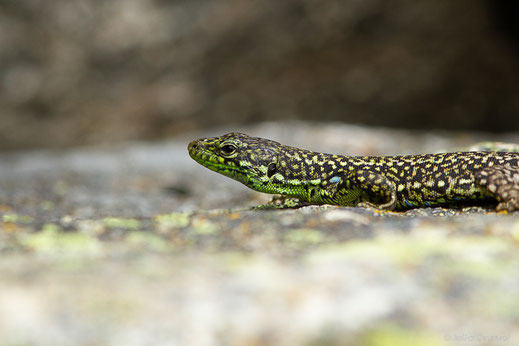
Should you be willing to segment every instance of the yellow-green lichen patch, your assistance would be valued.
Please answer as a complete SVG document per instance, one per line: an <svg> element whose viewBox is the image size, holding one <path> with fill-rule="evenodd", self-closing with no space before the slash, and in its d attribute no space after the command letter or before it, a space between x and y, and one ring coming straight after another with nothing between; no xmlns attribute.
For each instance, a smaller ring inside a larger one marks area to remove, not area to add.
<svg viewBox="0 0 519 346"><path fill-rule="evenodd" d="M220 229L220 227L215 223L210 221L210 220L202 218L197 218L193 220L193 221L190 228L190 233L192 233L202 235L209 235L217 233Z"/></svg>
<svg viewBox="0 0 519 346"><path fill-rule="evenodd" d="M107 227L104 222L96 220L79 220L75 222L78 231L85 234L92 236L97 236L101 234L105 231Z"/></svg>
<svg viewBox="0 0 519 346"><path fill-rule="evenodd" d="M442 258L453 265L448 268L471 275L488 278L502 275L502 270L497 270L499 266L505 271L507 267L503 262L501 255L513 253L513 245L503 239L495 238L470 236L457 238L453 237L424 237L404 235L391 235L389 236L380 236L374 239L366 240L353 240L344 244L332 245L324 247L312 254L312 259L332 258L341 257L354 258L358 260L366 259L370 261L377 260L394 263L400 266L412 266L421 265L426 258Z"/></svg>
<svg viewBox="0 0 519 346"><path fill-rule="evenodd" d="M159 236L149 232L139 231L131 231L126 234L125 239L126 243L133 247L141 249L148 249L153 251L162 252L167 252L170 248L168 242Z"/></svg>
<svg viewBox="0 0 519 346"><path fill-rule="evenodd" d="M100 251L101 246L99 242L96 238L88 236L84 234L75 232L64 232L56 224L45 224L40 232L28 234L21 234L18 238L19 242L25 247L38 253L49 255L58 255L62 254L73 255L96 254Z"/></svg>
<svg viewBox="0 0 519 346"><path fill-rule="evenodd" d="M246 268L251 265L251 263L255 258L254 256L241 252L236 252L231 251L227 252L223 252L219 254L216 258L223 267L227 269L241 269Z"/></svg>
<svg viewBox="0 0 519 346"><path fill-rule="evenodd" d="M509 287L507 294L503 294L502 290L498 291L491 289L478 291L472 298L472 303L465 308L471 308L471 312L475 315L482 317L484 316L491 320L519 320L519 301L517 298L517 293L513 288ZM515 267L517 269L517 263Z"/></svg>
<svg viewBox="0 0 519 346"><path fill-rule="evenodd" d="M284 238L286 241L299 244L304 244L308 245L321 243L325 238L321 230L309 229L303 228L301 229L296 229L290 230L285 233Z"/></svg>
<svg viewBox="0 0 519 346"><path fill-rule="evenodd" d="M53 192L58 195L62 196L66 194L67 193L69 189L69 185L65 182L61 181L59 181L55 183L53 187Z"/></svg>
<svg viewBox="0 0 519 346"><path fill-rule="evenodd" d="M6 214L2 215L2 220L3 222L20 223L30 223L34 221L34 218L26 215L20 215L12 213L13 214Z"/></svg>
<svg viewBox="0 0 519 346"><path fill-rule="evenodd" d="M184 228L188 226L190 222L190 218L188 213L172 213L168 214L163 214L155 216L154 220L157 222L159 231L166 232L172 229L180 228Z"/></svg>
<svg viewBox="0 0 519 346"><path fill-rule="evenodd" d="M435 238L428 238L420 239L417 234L415 237L406 238L404 237L396 237L392 239L381 240L379 243L385 247L389 255L401 263L414 264L419 264L423 258L433 256L444 256L453 261L460 263L474 264L481 268L486 264L494 265L495 255L507 252L511 246L501 239L478 236L463 237Z"/></svg>
<svg viewBox="0 0 519 346"><path fill-rule="evenodd" d="M401 346L446 346L447 342L437 335L430 332L411 329L407 329L394 325L380 325L382 326L377 326L365 332L360 339L359 345L368 346L394 346L396 345Z"/></svg>
<svg viewBox="0 0 519 346"><path fill-rule="evenodd" d="M44 224L41 231L42 233L49 232L60 232L61 230L61 229L57 224L51 223L46 223L48 224Z"/></svg>
<svg viewBox="0 0 519 346"><path fill-rule="evenodd" d="M119 228L131 230L138 230L141 224L139 220L130 218L124 218L108 217L104 219L103 218L103 222L107 227L112 228Z"/></svg>
<svg viewBox="0 0 519 346"><path fill-rule="evenodd" d="M135 296L131 294L131 288L121 287L116 294L112 295L106 293L106 287L92 287L92 285L87 285L87 287L81 289L82 299L78 299L74 311L80 316L92 316L91 318L98 316L102 316L103 321L116 321L121 324L127 323L135 318L143 311L143 306L142 301L139 296Z"/></svg>
<svg viewBox="0 0 519 346"><path fill-rule="evenodd" d="M480 142L473 145L468 148L467 149L467 150L472 151L487 151L510 152L519 152L519 145L512 143L486 141L484 142ZM465 148L462 149L465 150Z"/></svg>
<svg viewBox="0 0 519 346"><path fill-rule="evenodd" d="M519 242L519 220L512 225L512 226L510 230L510 233L515 242Z"/></svg>
<svg viewBox="0 0 519 346"><path fill-rule="evenodd" d="M444 254L450 255L450 265L444 269L446 273L450 273L455 276L463 275L474 278L492 280L500 278L508 272L512 272L516 265L509 255L514 253L515 249L505 240L500 238L478 237L469 237L465 238L459 238L449 239L449 243L444 246Z"/></svg>
<svg viewBox="0 0 519 346"><path fill-rule="evenodd" d="M55 207L55 206L54 202L48 200L44 200L39 203L40 210L41 209L46 211L51 210Z"/></svg>

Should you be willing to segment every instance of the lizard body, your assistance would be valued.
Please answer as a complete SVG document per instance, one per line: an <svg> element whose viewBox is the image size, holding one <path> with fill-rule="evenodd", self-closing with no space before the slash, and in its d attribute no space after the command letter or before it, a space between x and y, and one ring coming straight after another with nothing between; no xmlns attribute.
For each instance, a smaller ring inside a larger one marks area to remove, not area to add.
<svg viewBox="0 0 519 346"><path fill-rule="evenodd" d="M402 210L417 207L448 206L466 205L497 202L497 210L519 210L519 152L507 152L480 151L398 156L346 156L321 153L287 146L271 140L254 137L239 133L230 133L220 137L197 139L188 145L189 155L203 166L236 180L257 191L293 197L307 204L327 204L347 206L368 206L381 209Z"/></svg>

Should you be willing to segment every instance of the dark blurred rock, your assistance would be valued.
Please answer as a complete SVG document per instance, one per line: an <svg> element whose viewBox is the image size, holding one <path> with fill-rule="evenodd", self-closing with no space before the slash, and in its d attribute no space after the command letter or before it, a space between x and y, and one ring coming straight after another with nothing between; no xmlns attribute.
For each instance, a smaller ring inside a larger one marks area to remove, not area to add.
<svg viewBox="0 0 519 346"><path fill-rule="evenodd" d="M213 2L205 0L157 1L121 0L93 1L69 1L12 0L0 2L0 148L68 145L163 137L197 127L242 122L296 118L337 120L388 126L419 128L481 129L495 131L519 129L519 66L512 22L518 13L507 9L503 2L465 0L457 1L396 0L389 3L381 0L320 2L301 0L248 2L233 0Z"/></svg>

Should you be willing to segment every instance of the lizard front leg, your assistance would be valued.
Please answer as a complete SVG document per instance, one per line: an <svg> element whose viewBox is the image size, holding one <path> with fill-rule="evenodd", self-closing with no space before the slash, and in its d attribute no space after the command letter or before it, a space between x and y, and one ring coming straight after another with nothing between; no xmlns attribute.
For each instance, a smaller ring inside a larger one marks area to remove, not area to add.
<svg viewBox="0 0 519 346"><path fill-rule="evenodd" d="M256 206L251 209L256 210L263 210L284 209L293 209L302 207L310 205L309 203L297 198L290 197L281 195L275 195L272 199L268 204L260 205Z"/></svg>

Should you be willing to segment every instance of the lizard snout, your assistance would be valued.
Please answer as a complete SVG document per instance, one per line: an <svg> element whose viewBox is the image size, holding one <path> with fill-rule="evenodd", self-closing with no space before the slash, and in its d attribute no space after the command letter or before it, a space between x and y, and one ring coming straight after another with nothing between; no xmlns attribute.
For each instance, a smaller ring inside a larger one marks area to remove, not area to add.
<svg viewBox="0 0 519 346"><path fill-rule="evenodd" d="M199 140L194 140L188 144L188 151L190 152L195 151L199 149L201 145Z"/></svg>

